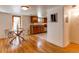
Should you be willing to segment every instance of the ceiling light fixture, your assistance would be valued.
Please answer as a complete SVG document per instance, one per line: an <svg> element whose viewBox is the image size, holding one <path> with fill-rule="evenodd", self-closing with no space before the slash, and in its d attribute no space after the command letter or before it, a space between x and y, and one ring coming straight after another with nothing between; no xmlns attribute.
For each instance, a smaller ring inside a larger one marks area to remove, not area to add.
<svg viewBox="0 0 79 59"><path fill-rule="evenodd" d="M27 6L21 6L22 8L22 10L28 10L29 7Z"/></svg>

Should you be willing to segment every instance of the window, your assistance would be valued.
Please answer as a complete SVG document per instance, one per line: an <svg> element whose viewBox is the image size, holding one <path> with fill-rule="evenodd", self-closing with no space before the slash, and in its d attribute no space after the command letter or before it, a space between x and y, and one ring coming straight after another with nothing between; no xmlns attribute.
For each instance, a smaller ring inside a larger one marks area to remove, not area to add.
<svg viewBox="0 0 79 59"><path fill-rule="evenodd" d="M19 16L13 16L12 23L13 27L12 27L15 32L16 32L18 28L21 28L21 17Z"/></svg>

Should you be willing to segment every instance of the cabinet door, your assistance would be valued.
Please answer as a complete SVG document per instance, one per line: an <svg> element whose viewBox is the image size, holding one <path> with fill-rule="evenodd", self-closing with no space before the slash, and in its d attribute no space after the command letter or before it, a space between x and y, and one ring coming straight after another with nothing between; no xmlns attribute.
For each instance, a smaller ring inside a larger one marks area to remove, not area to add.
<svg viewBox="0 0 79 59"><path fill-rule="evenodd" d="M38 23L38 17L36 16L31 16L31 23Z"/></svg>
<svg viewBox="0 0 79 59"><path fill-rule="evenodd" d="M40 27L37 25L36 24L33 28L33 33L35 34L40 33Z"/></svg>
<svg viewBox="0 0 79 59"><path fill-rule="evenodd" d="M45 32L44 31L44 27L45 26L41 25L41 33Z"/></svg>
<svg viewBox="0 0 79 59"><path fill-rule="evenodd" d="M44 23L47 23L47 18L44 18Z"/></svg>

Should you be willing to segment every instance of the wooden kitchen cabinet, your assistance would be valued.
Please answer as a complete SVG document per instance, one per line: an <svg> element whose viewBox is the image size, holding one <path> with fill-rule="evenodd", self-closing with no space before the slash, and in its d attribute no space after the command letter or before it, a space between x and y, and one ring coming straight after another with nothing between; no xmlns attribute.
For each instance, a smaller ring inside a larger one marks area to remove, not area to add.
<svg viewBox="0 0 79 59"><path fill-rule="evenodd" d="M41 31L39 32L43 33L44 31L44 27L45 26L41 25Z"/></svg>
<svg viewBox="0 0 79 59"><path fill-rule="evenodd" d="M40 20L42 20L41 24L39 24L38 19L38 17L36 16L31 16L31 21L30 30L30 34L34 34L45 33L47 28L47 23L46 25L47 21L47 18L43 18ZM45 25L44 26L44 24L45 24Z"/></svg>
<svg viewBox="0 0 79 59"><path fill-rule="evenodd" d="M36 16L31 16L31 23L38 23L38 17ZM43 18L42 19L42 23L47 23L47 18L45 17Z"/></svg>
<svg viewBox="0 0 79 59"><path fill-rule="evenodd" d="M33 33L35 34L40 33L40 27L41 26L35 25L33 27Z"/></svg>
<svg viewBox="0 0 79 59"><path fill-rule="evenodd" d="M38 25L32 25L30 26L30 30L31 32L29 33L34 34L40 33L40 26Z"/></svg>
<svg viewBox="0 0 79 59"><path fill-rule="evenodd" d="M47 18L43 18L42 21L42 23L47 23Z"/></svg>
<svg viewBox="0 0 79 59"><path fill-rule="evenodd" d="M38 17L36 16L31 16L31 23L38 23Z"/></svg>
<svg viewBox="0 0 79 59"><path fill-rule="evenodd" d="M33 34L45 33L46 32L45 29L44 25L31 25L30 28L30 33Z"/></svg>

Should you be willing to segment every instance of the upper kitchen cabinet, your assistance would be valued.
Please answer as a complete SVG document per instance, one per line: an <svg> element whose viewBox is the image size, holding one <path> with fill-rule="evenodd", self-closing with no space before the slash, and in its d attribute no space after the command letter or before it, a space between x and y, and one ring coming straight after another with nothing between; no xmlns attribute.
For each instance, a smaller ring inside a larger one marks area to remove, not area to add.
<svg viewBox="0 0 79 59"><path fill-rule="evenodd" d="M43 18L43 23L47 23L47 18Z"/></svg>
<svg viewBox="0 0 79 59"><path fill-rule="evenodd" d="M38 18L37 16L31 16L31 23L39 23ZM47 18L45 17L40 19L43 20L40 22L44 23L47 23Z"/></svg>
<svg viewBox="0 0 79 59"><path fill-rule="evenodd" d="M31 23L38 23L38 17L36 16L31 16Z"/></svg>

